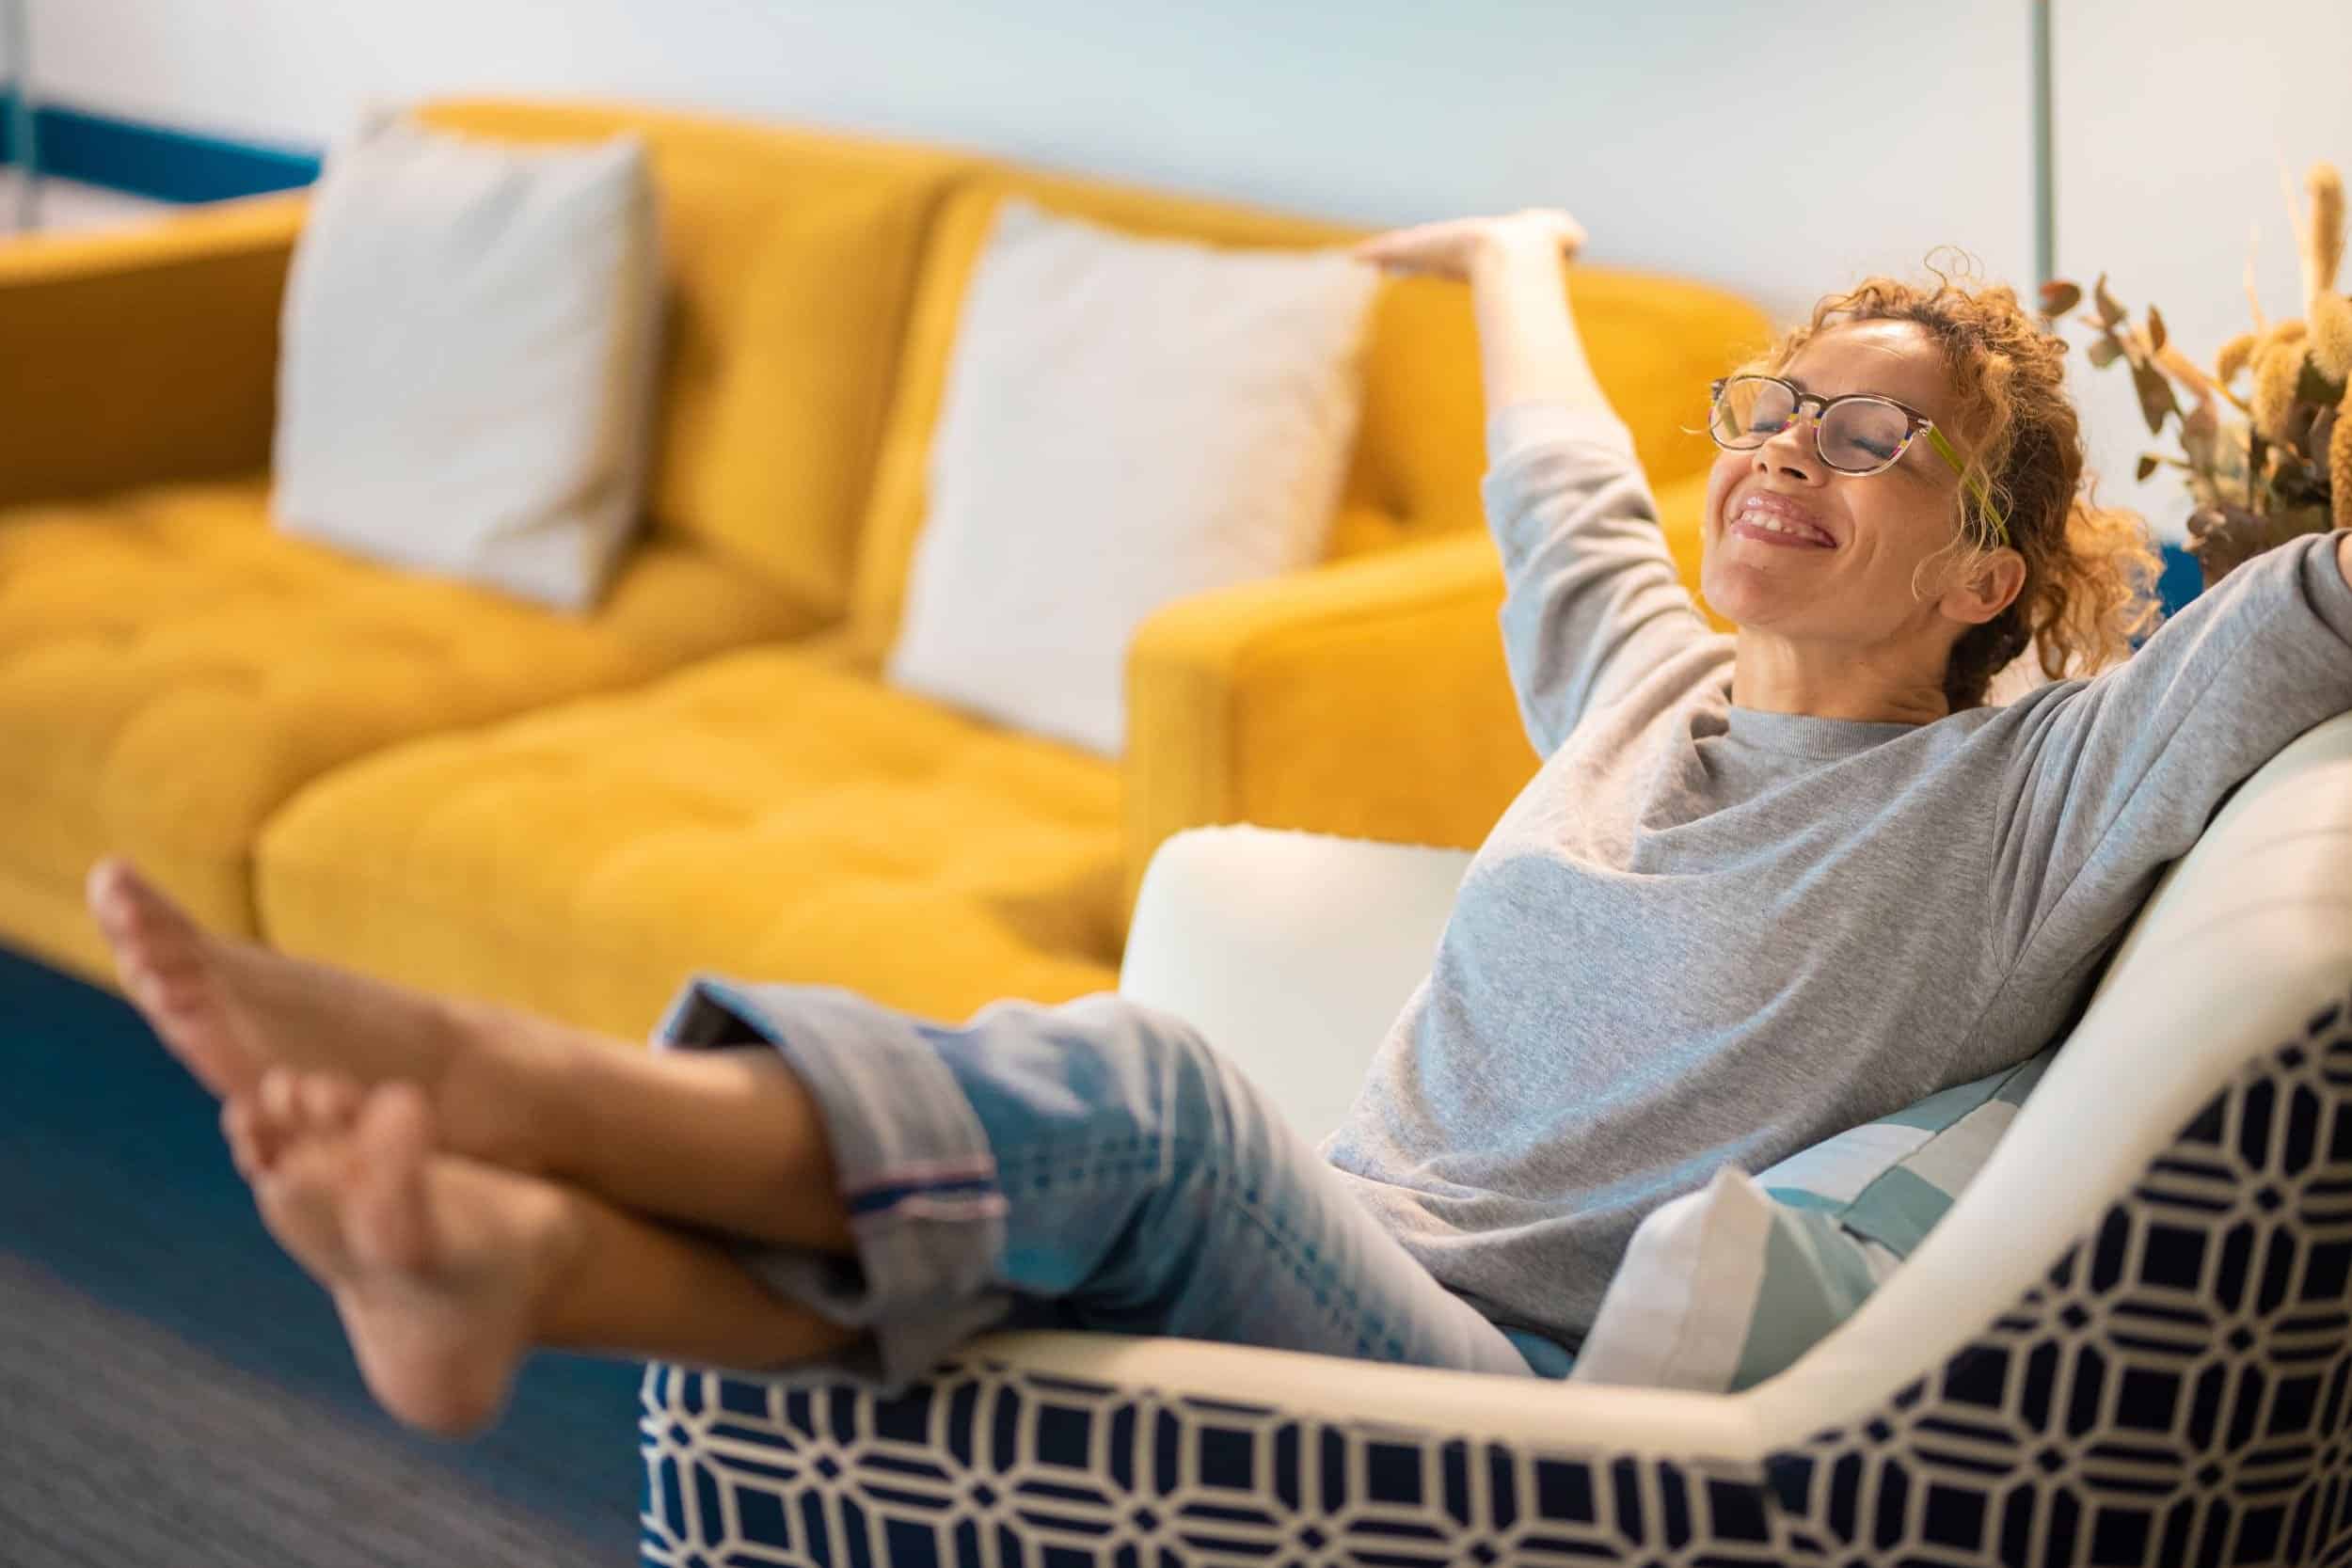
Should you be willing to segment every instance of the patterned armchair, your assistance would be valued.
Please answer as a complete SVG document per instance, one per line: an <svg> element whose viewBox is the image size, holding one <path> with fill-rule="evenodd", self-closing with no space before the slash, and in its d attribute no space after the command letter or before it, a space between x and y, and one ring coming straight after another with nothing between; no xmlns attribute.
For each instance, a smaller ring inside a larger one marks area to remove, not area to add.
<svg viewBox="0 0 2352 1568"><path fill-rule="evenodd" d="M2307 1564L2352 1562L2352 713L2308 731L2229 797L2192 852L2167 869L2058 1056L1986 1168L1915 1255L1849 1321L1781 1375L1733 1397L1451 1373L1171 1339L1031 1334L985 1338L906 1397L886 1401L821 1376L760 1381L657 1365L644 1382L644 1560L662 1564ZM1308 1132L1327 1127L1426 961L1466 856L1246 829L1209 829L1172 839L1152 862L1121 975L1122 991L1185 1014L1249 1068Z"/></svg>

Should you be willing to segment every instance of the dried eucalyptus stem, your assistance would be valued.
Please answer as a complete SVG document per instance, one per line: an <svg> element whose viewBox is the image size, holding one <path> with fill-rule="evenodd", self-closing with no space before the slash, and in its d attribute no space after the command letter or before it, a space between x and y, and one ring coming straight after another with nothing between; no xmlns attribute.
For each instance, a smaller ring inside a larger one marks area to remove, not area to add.
<svg viewBox="0 0 2352 1568"><path fill-rule="evenodd" d="M2100 277L2090 291L2090 309L2075 318L2094 334L2087 354L2095 369L2126 363L2151 435L2176 430L2181 453L2149 452L2139 460L2140 479L2167 467L2180 470L2195 506L2188 520L2189 543L2209 585L2247 560L2300 534L2352 525L2352 301L2335 292L2345 250L2345 195L2338 170L2322 161L2312 166L2303 184L2308 213L2283 166L2280 176L2287 194L2305 307L2303 318L2271 322L2261 311L2255 277L2259 232L2250 233L2244 282L2254 328L2222 345L2210 372L2168 339L2161 311L2151 306L2139 326ZM2042 288L2042 315L2052 325L2086 301L2083 289L2058 279ZM2242 373L2249 378L2243 396L2232 386Z"/></svg>

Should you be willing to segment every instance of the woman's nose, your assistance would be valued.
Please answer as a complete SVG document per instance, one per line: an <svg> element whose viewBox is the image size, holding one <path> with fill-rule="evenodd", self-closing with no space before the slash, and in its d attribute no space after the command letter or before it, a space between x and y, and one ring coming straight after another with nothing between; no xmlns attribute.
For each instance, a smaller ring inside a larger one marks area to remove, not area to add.
<svg viewBox="0 0 2352 1568"><path fill-rule="evenodd" d="M1756 450L1755 463L1759 471L1786 473L1812 483L1821 477L1824 467L1820 458L1817 436L1809 411L1801 410L1788 427L1768 439Z"/></svg>

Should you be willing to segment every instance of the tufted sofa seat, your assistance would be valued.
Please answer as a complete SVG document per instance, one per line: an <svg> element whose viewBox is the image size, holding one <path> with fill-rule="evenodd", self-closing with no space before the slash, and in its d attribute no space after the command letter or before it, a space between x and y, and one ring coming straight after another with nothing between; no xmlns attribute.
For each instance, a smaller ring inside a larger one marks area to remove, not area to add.
<svg viewBox="0 0 2352 1568"><path fill-rule="evenodd" d="M1099 759L979 721L881 684L833 637L802 648L759 648L711 660L638 692L574 703L478 733L413 744L335 775L297 798L264 832L259 853L263 920L280 944L435 989L505 996L543 1012L619 1029L658 1014L680 977L699 969L822 979L942 1014L966 1008L974 975L993 975L1012 994L1073 995L1115 986L1122 933L1114 920L1120 875L1118 772Z"/></svg>
<svg viewBox="0 0 2352 1568"><path fill-rule="evenodd" d="M270 529L260 478L138 488L96 500L18 508L0 529L0 816L39 830L0 834L0 929L44 931L50 955L93 974L106 973L105 953L81 911L81 882L90 863L111 850L134 854L218 930L255 935L248 849L262 822L306 782L390 742L648 679L723 648L805 631L811 613L774 585L673 540L634 550L595 617L567 617L456 583L380 569Z"/></svg>

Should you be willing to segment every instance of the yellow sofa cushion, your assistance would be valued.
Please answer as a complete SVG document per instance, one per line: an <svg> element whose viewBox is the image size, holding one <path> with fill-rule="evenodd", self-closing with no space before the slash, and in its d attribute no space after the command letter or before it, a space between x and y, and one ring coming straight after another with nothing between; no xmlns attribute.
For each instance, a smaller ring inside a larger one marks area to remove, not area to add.
<svg viewBox="0 0 2352 1568"><path fill-rule="evenodd" d="M91 863L110 850L133 854L216 930L253 933L248 856L254 833L299 785L344 761L421 734L486 721L580 693L642 682L718 650L811 630L813 615L773 586L689 544L658 540L638 548L620 569L607 603L592 617L559 615L480 589L387 570L276 532L265 521L265 482L257 478L128 490L103 500L0 509L0 935L102 977L105 956L80 906L81 882Z"/></svg>
<svg viewBox="0 0 2352 1568"><path fill-rule="evenodd" d="M695 972L849 987L885 1004L951 1021L1001 995L1057 1001L1115 986L1121 922L1118 781L1112 765L1072 749L992 729L879 684L834 645L752 650L712 660L646 688L527 716L485 732L420 741L347 768L308 788L264 830L257 854L262 925L273 945L446 993L501 1000L629 1038L643 1038L677 986Z"/></svg>
<svg viewBox="0 0 2352 1568"><path fill-rule="evenodd" d="M930 448L952 357L964 293L1001 200L1015 194L1055 212L1147 236L1189 238L1239 246L1341 245L1362 232L1340 225L1075 178L989 167L962 175L936 219L916 289L888 423L882 435L851 603L850 625L860 652L880 658L896 640L910 564L926 512ZM1486 462L1476 331L1466 286L1421 277L1384 280L1367 336L1363 414L1328 552L1339 560L1461 530L1484 530L1478 491ZM1599 267L1578 267L1569 297L1599 381L1631 430L1645 471L1661 485L1706 469L1715 451L1704 436L1707 383L1769 338L1769 322L1745 299L1697 282Z"/></svg>
<svg viewBox="0 0 2352 1568"><path fill-rule="evenodd" d="M451 99L424 105L420 118L439 128L513 141L576 141L632 132L646 141L654 171L668 288L657 445L648 495L655 524L705 541L762 568L830 620L845 613L859 528L925 230L953 177L976 161L954 151L734 119L588 103Z"/></svg>

